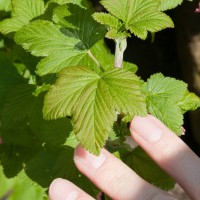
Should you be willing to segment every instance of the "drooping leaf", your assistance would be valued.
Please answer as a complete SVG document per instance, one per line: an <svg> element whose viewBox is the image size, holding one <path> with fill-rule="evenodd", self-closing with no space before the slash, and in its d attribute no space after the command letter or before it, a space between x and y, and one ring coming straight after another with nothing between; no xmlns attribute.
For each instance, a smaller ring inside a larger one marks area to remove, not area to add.
<svg viewBox="0 0 200 200"><path fill-rule="evenodd" d="M177 134L179 135L183 132L181 130L181 126L183 123L183 117L181 111L181 110L178 105L178 103L183 97L187 89L187 84L181 81L177 80L173 78L165 77L162 74L158 73L160 74L155 74L150 77L147 81L146 88L145 86L145 91L147 96L146 100L147 102L148 112L152 114L158 118L164 123L173 131Z"/></svg>
<svg viewBox="0 0 200 200"><path fill-rule="evenodd" d="M140 81L134 73L121 69L112 69L100 75L97 74L92 71L82 67L68 67L61 72L57 81L47 94L45 98L44 113L45 118L50 119L54 119L67 116L72 116L72 119L74 127L74 131L82 145L91 152L98 155L100 149L104 144L113 123L116 119L116 110L125 114L135 114L142 115L146 114L144 100L140 92Z"/></svg>
<svg viewBox="0 0 200 200"><path fill-rule="evenodd" d="M165 14L159 11L159 1L157 0L123 0L125 1L118 0L112 1L114 0L102 0L101 2L104 7L112 14L124 22L126 29L132 31L130 32L142 39L146 39L148 31L152 32L156 32L165 28L172 27L174 26L172 20Z"/></svg>
<svg viewBox="0 0 200 200"><path fill-rule="evenodd" d="M123 161L124 162L140 176L147 181L156 186L160 188L165 190L169 190L173 188L175 184L175 181L168 175L151 159L140 147L136 147L135 149L129 152L128 151L126 152L121 153L121 156L120 156Z"/></svg>
<svg viewBox="0 0 200 200"><path fill-rule="evenodd" d="M100 24L95 21L92 16L93 12L90 9L82 8L75 4L68 4L59 7L54 11L54 15L53 20L58 24L66 28L67 30L65 34L76 38L80 40L80 44L77 46L81 49L89 49L97 42L104 37L106 32L106 28Z"/></svg>
<svg viewBox="0 0 200 200"><path fill-rule="evenodd" d="M175 8L176 6L177 8L177 6L182 4L183 0L160 0L160 10L163 11Z"/></svg>
<svg viewBox="0 0 200 200"><path fill-rule="evenodd" d="M0 32L4 34L6 34L17 31L25 25L29 23L32 19L39 16L43 14L45 9L43 0L12 0L12 18L6 19L4 21L0 22Z"/></svg>

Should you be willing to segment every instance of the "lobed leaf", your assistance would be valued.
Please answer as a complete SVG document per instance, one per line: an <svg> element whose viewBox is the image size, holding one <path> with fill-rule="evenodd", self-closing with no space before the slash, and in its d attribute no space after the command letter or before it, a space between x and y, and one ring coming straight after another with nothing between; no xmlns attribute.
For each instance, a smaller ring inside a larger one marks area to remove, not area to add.
<svg viewBox="0 0 200 200"><path fill-rule="evenodd" d="M138 115L144 115L146 111L144 100L140 92L140 82L134 73L121 69L111 69L100 75L88 69L81 67L69 67L63 70L59 75L57 81L47 94L45 98L44 113L45 118L50 119L55 119L61 117L72 116L75 134L77 134L78 139L84 147L94 154L98 154L104 144L113 123L116 119L116 110L125 114Z"/></svg>
<svg viewBox="0 0 200 200"><path fill-rule="evenodd" d="M145 87L145 91L147 96L146 100L147 102L147 106L148 112L155 116L168 126L171 130L175 132L176 134L181 135L182 132L181 127L183 123L183 116L181 112L181 110L178 104L178 103L183 97L187 89L187 84L181 81L177 80L173 78L165 77L161 74L159 73L151 76L147 81L147 83Z"/></svg>
<svg viewBox="0 0 200 200"><path fill-rule="evenodd" d="M102 0L101 2L104 7L112 14L124 22L126 29L132 31L130 32L142 39L146 39L148 31L152 32L156 32L169 27L174 27L172 20L165 14L159 11L158 6L159 8L159 1L157 0L126 0L122 1L118 0L113 1L109 0Z"/></svg>
<svg viewBox="0 0 200 200"><path fill-rule="evenodd" d="M45 10L44 1L42 0L12 0L12 18L6 19L1 22L0 23L0 32L4 34L6 34L17 31L25 25L29 23L32 19L39 16L43 14Z"/></svg>
<svg viewBox="0 0 200 200"><path fill-rule="evenodd" d="M76 39L71 37L68 37L62 33L59 26L57 26L51 22L43 20L36 20L38 21L34 21L29 24L25 26L19 31L16 33L15 38L16 43L17 43L23 46L23 48L32 53L33 55L38 56L47 56L58 53L61 51L69 50L70 49L74 49L74 46L80 41Z"/></svg>

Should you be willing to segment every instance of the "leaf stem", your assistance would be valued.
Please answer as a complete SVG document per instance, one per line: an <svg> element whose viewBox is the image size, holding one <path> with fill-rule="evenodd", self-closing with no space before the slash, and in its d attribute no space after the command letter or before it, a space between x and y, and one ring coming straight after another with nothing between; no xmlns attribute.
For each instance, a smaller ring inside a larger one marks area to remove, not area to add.
<svg viewBox="0 0 200 200"><path fill-rule="evenodd" d="M116 43L115 52L115 58L114 67L119 68L123 68L123 55L125 50L127 46L127 39L125 38L119 38L115 39L115 45Z"/></svg>
<svg viewBox="0 0 200 200"><path fill-rule="evenodd" d="M92 60L96 63L101 70L104 71L104 70L97 59L96 58L89 49L88 52L88 54Z"/></svg>

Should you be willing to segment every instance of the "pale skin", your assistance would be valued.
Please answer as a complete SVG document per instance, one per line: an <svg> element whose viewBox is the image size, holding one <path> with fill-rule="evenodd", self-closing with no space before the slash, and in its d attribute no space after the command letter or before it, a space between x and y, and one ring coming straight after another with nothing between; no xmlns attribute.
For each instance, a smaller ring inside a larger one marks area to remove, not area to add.
<svg viewBox="0 0 200 200"><path fill-rule="evenodd" d="M146 117L135 117L132 121L130 127L131 136L152 158L152 159L172 177L176 180L191 198L193 200L200 200L200 159L185 143L156 118L150 115ZM145 181L127 166L114 156L104 149L102 149L100 156L96 157L90 154L79 145L75 150L74 161L78 169L92 181L95 185L112 199L117 200L174 200L177 199L168 193L159 189ZM63 179L57 179L52 182L49 191L49 196L51 200L94 200L94 198L90 196L71 182Z"/></svg>

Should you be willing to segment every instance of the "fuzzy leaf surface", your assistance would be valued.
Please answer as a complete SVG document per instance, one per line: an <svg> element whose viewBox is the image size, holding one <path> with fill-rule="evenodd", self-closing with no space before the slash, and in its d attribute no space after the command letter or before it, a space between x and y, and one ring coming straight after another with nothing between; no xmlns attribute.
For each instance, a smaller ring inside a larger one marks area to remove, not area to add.
<svg viewBox="0 0 200 200"><path fill-rule="evenodd" d="M19 29L30 22L30 20L43 14L45 10L44 1L42 0L12 0L12 17L1 22L0 23L0 32L4 33L2 34L7 34L9 33L18 31Z"/></svg>
<svg viewBox="0 0 200 200"><path fill-rule="evenodd" d="M160 74L156 74L152 75L147 81L146 88L147 99L146 97L147 102L148 112L149 112L158 118L170 128L171 130L180 135L181 133L181 126L183 123L183 118L180 107L179 107L178 103L183 97L187 88L187 84L181 81L177 80L173 78L165 77L162 74L158 73Z"/></svg>
<svg viewBox="0 0 200 200"><path fill-rule="evenodd" d="M126 29L132 31L130 32L142 39L146 39L148 31L152 32L156 32L169 27L174 27L174 25L170 17L163 13L159 11L159 1L157 0L123 0L125 1L117 0L102 0L101 2L104 7L112 14L123 21L125 24Z"/></svg>
<svg viewBox="0 0 200 200"><path fill-rule="evenodd" d="M176 6L177 8L177 6L182 4L183 0L160 0L160 10L163 11L175 8Z"/></svg>
<svg viewBox="0 0 200 200"><path fill-rule="evenodd" d="M104 144L113 123L117 119L116 110L125 114L129 114L146 115L146 110L144 100L140 92L140 82L137 76L132 72L121 69L112 69L100 75L99 75L92 71L82 67L69 67L63 70L62 70L58 77L57 81L47 94L45 98L44 113L45 118L50 119L54 119L62 117L71 116L74 127L74 131L78 139L84 147L94 154L98 154Z"/></svg>

